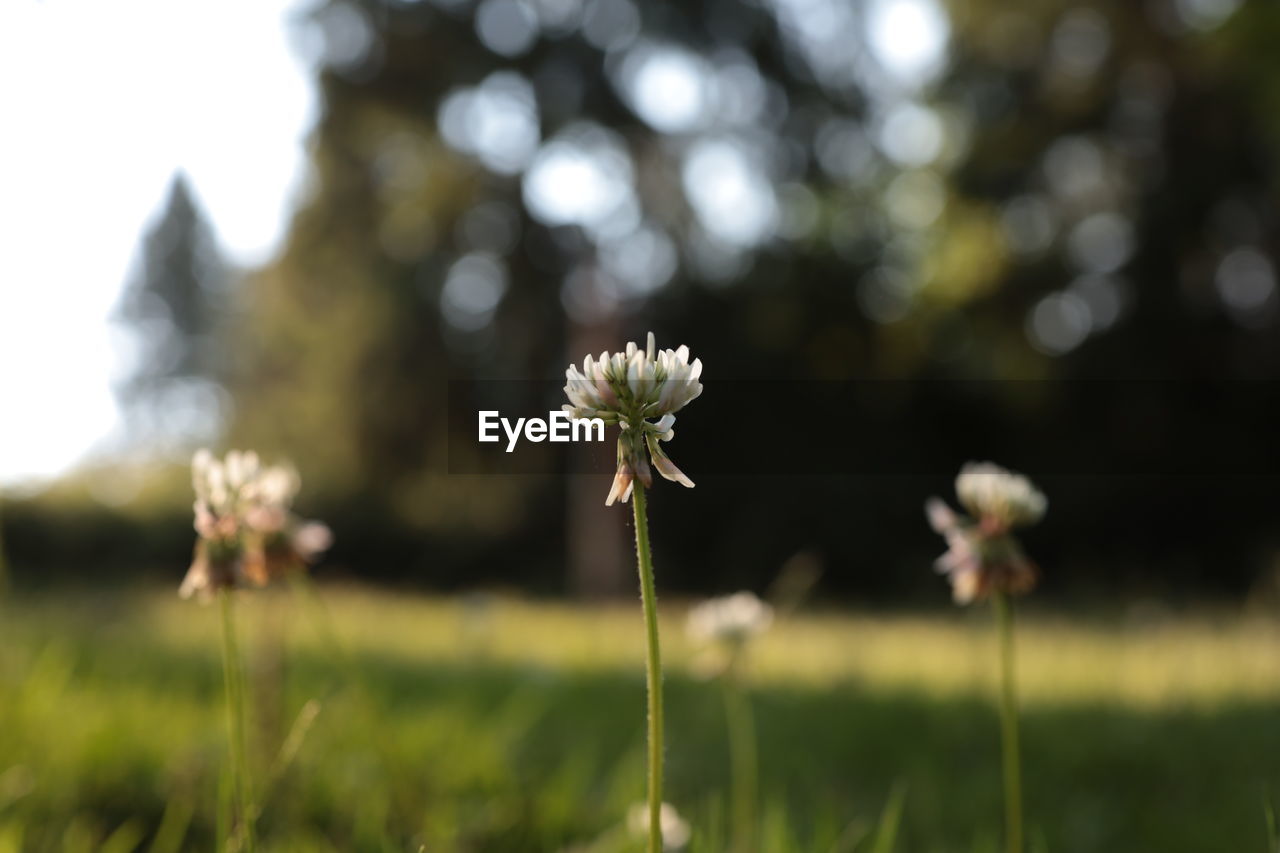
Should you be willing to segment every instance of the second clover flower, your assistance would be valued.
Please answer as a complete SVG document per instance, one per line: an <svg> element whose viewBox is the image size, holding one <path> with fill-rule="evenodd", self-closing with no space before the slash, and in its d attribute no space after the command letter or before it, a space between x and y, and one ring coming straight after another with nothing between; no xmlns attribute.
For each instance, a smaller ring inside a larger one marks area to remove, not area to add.
<svg viewBox="0 0 1280 853"><path fill-rule="evenodd" d="M617 471L606 504L629 500L637 478L646 488L652 486L652 467L665 478L691 488L695 485L671 460L660 445L674 437L675 414L702 392L700 359L690 360L687 346L657 351L654 334L648 333L646 349L641 350L635 342L628 343L624 352L602 352L597 360L587 355L580 370L573 364L566 371L567 383L564 390L569 401L562 409L573 419L599 418L608 424L617 424L621 429L617 447Z"/></svg>
<svg viewBox="0 0 1280 853"><path fill-rule="evenodd" d="M196 499L194 505L195 529L198 536L192 564L180 588L181 597L208 600L219 590L249 584L260 587L293 570L300 570L316 560L332 544L332 534L324 523L303 520L294 514L291 505L301 483L295 470L286 466L263 466L256 452L230 451L222 461L203 448L192 459L192 478Z"/></svg>
<svg viewBox="0 0 1280 853"><path fill-rule="evenodd" d="M1026 478L987 461L965 465L956 479L956 491L961 503L973 516L967 517L956 512L936 497L926 502L926 512L930 525L947 540L948 551L936 560L936 569L950 580L955 601L962 605L985 598L993 592L1015 595L1027 593L1036 583L1037 571L1012 533L1015 528L1034 524L1042 518L1047 508L1047 498Z"/></svg>

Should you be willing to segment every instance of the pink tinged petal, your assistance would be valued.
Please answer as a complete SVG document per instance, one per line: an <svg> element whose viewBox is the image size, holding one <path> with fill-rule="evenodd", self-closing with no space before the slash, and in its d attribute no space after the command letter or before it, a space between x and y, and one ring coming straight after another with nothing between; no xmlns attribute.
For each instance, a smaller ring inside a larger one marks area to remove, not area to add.
<svg viewBox="0 0 1280 853"><path fill-rule="evenodd" d="M595 388L601 399L608 407L617 407L618 403L618 398L609 383L602 375L595 379Z"/></svg>
<svg viewBox="0 0 1280 853"><path fill-rule="evenodd" d="M197 534L207 539L215 537L217 532L217 520L204 501L200 500L195 503L194 508L195 517L194 528Z"/></svg>
<svg viewBox="0 0 1280 853"><path fill-rule="evenodd" d="M654 455L653 462L658 471L665 479L679 483L689 488L693 488L695 484L665 455Z"/></svg>
<svg viewBox="0 0 1280 853"><path fill-rule="evenodd" d="M680 384L679 380L669 379L665 384L659 396L659 411L666 413L677 411L683 407L678 404L678 393Z"/></svg>
<svg viewBox="0 0 1280 853"><path fill-rule="evenodd" d="M333 536L331 529L325 523L312 521L303 524L292 534L292 545L295 552L307 562L312 562L332 546Z"/></svg>
<svg viewBox="0 0 1280 853"><path fill-rule="evenodd" d="M958 517L954 511L938 498L930 498L925 505L926 516L932 529L939 534L945 534L958 526Z"/></svg>
<svg viewBox="0 0 1280 853"><path fill-rule="evenodd" d="M191 565L180 586L179 595L182 599L189 599L195 596L207 596L211 586L207 564L198 560Z"/></svg>
<svg viewBox="0 0 1280 853"><path fill-rule="evenodd" d="M962 571L951 575L953 598L956 604L967 605L976 600L981 590L981 573L977 571Z"/></svg>
<svg viewBox="0 0 1280 853"><path fill-rule="evenodd" d="M626 501L630 495L632 487L632 473L630 467L625 463L621 463L618 468L606 501L606 506L611 506L616 500Z"/></svg>

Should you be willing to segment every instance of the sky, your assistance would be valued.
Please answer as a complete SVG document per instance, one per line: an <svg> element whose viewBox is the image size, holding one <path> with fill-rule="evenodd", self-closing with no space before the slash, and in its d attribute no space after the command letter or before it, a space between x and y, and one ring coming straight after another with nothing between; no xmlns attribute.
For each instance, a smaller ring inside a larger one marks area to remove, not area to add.
<svg viewBox="0 0 1280 853"><path fill-rule="evenodd" d="M157 213L174 172L185 171L230 261L245 267L261 265L278 249L305 177L305 141L318 112L312 72L291 38L291 23L305 10L305 0L0 0L0 285L0 485L49 479L109 446L120 423L111 388L125 357L111 317L146 226ZM521 90L499 73L481 87L479 103L495 106L497 149L470 152L498 172L527 169L526 190L535 212L553 202L578 217L601 191L567 140L551 140L529 165L538 144L535 113L525 136L519 136ZM946 53L947 21L936 0L871 0L868 16L872 50L891 78L886 90L901 100L937 71ZM754 243L775 226L772 190L759 180L748 151L712 142L692 149L700 179L690 186L691 201L729 229L723 236L733 242ZM698 118L707 63L670 49L638 64L633 108L660 130ZM856 0L773 0L778 15L816 64L845 68ZM459 272L458 286L444 292L462 297L458 309L477 314L478 276L477 261ZM491 43L480 15L477 34L500 55L511 46ZM626 237L630 246L646 246L644 229ZM539 177L555 176L550 193L538 193ZM512 139L529 142L509 164ZM441 130L450 138L450 111L444 110Z"/></svg>
<svg viewBox="0 0 1280 853"><path fill-rule="evenodd" d="M118 361L109 318L130 268L141 231L156 213L174 172L185 169L228 257L248 266L267 260L279 244L305 173L304 142L316 114L316 98L306 64L291 46L288 24L303 3L293 0L3 0L0 11L0 211L0 484L47 477L68 469L107 439L118 425L111 387Z"/></svg>

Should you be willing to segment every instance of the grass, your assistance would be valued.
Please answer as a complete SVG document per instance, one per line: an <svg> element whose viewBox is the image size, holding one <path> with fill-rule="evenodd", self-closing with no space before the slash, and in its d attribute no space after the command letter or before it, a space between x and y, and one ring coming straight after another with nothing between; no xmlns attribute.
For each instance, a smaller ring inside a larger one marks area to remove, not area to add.
<svg viewBox="0 0 1280 853"><path fill-rule="evenodd" d="M256 779L276 781L261 797L260 850L605 851L627 849L617 825L645 788L644 631L633 602L592 609L479 597L435 599L335 587L321 591L335 631L351 654L346 664L288 590L242 597L238 612L252 706L250 749ZM1267 851L1266 792L1280 790L1280 627L1263 619L1211 613L1162 622L1079 621L1032 613L1021 619L1018 648L1028 833L1031 851ZM172 593L95 590L31 596L8 602L0 620L0 851L209 850L215 845L226 752L216 609L178 601ZM1001 789L991 630L984 610L933 615L814 614L783 619L758 645L753 674L762 804L757 835L764 851L881 850L887 846L875 823L905 790L895 848L902 851L996 851L1000 835ZM694 850L721 852L727 835L727 750L719 686L696 678L696 655L683 638L682 609L663 611L667 673L667 798L695 823ZM291 762L279 752L292 733L305 737ZM312 700L320 709L309 729L294 722Z"/></svg>

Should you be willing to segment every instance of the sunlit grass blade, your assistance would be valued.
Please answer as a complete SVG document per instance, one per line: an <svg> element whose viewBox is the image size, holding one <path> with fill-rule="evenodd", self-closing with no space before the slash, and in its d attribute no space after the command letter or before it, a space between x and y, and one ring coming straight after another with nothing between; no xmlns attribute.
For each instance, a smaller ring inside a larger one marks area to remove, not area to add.
<svg viewBox="0 0 1280 853"><path fill-rule="evenodd" d="M148 853L178 853L183 847L194 813L194 804L189 797L173 797L167 802L160 824L148 849Z"/></svg>
<svg viewBox="0 0 1280 853"><path fill-rule="evenodd" d="M145 831L139 823L131 820L126 822L120 826L108 836L97 850L97 853L133 853L139 846L145 837Z"/></svg>
<svg viewBox="0 0 1280 853"><path fill-rule="evenodd" d="M873 830L873 825L867 818L860 816L855 818L846 825L830 848L830 853L852 853L870 836Z"/></svg>
<svg viewBox="0 0 1280 853"><path fill-rule="evenodd" d="M234 785L231 772L224 768L218 775L217 798L217 821L215 829L215 851L228 851L234 818Z"/></svg>
<svg viewBox="0 0 1280 853"><path fill-rule="evenodd" d="M870 853L892 853L895 847L905 806L907 791L907 786L903 781L894 786L880 816Z"/></svg>
<svg viewBox="0 0 1280 853"><path fill-rule="evenodd" d="M0 828L0 853L21 853L24 849L24 829L22 824L15 822L10 822Z"/></svg>
<svg viewBox="0 0 1280 853"><path fill-rule="evenodd" d="M1280 831L1277 826L1277 818L1269 787L1264 793L1264 816L1267 832L1267 847L1268 853L1280 853Z"/></svg>

